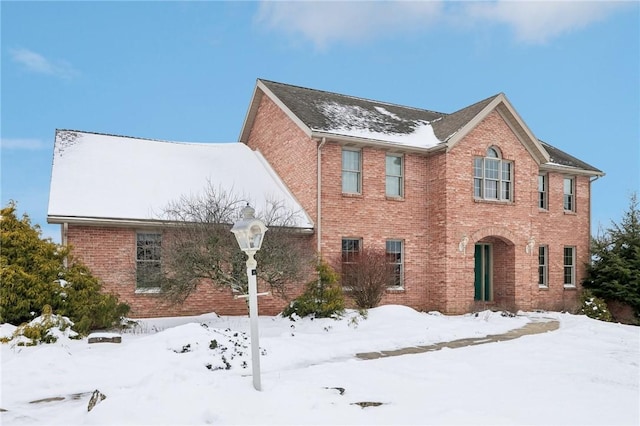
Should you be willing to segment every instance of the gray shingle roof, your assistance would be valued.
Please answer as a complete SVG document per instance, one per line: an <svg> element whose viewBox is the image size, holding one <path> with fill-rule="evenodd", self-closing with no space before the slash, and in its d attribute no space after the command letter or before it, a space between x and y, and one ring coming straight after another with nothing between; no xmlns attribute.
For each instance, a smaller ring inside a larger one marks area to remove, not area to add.
<svg viewBox="0 0 640 426"><path fill-rule="evenodd" d="M596 172L602 175L602 171L579 159L545 142L540 140L540 142L550 155L550 163L565 166Z"/></svg>
<svg viewBox="0 0 640 426"><path fill-rule="evenodd" d="M262 84L269 90L305 125L313 132L325 132L337 135L352 136L358 133L375 135L370 137L377 138L385 142L394 143L393 137L414 135L420 130L420 126L428 125L432 128L434 139L426 147L444 144L476 117L493 101L502 94L495 95L451 113L444 113L383 102L259 79ZM604 174L600 170L544 142L539 141L552 159L547 164L578 168L596 174Z"/></svg>
<svg viewBox="0 0 640 426"><path fill-rule="evenodd" d="M434 132L439 139L443 141L446 141L485 108L492 101L499 95L495 95L450 114L443 114L443 118L437 122L433 123Z"/></svg>
<svg viewBox="0 0 640 426"><path fill-rule="evenodd" d="M288 109L313 131L338 133L349 130L353 131L362 130L378 134L409 135L415 132L420 125L433 122L442 118L445 114L427 110L360 98L329 92L289 85L266 80L260 80L273 94L285 104Z"/></svg>

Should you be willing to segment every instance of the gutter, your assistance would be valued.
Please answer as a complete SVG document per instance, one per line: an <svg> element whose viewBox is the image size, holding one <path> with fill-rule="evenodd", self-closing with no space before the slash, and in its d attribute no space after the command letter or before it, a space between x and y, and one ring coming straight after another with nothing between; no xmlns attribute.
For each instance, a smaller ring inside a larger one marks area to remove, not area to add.
<svg viewBox="0 0 640 426"><path fill-rule="evenodd" d="M121 228L147 228L156 229L164 227L173 227L180 226L185 222L179 221L170 221L158 219L124 219L110 218L88 217L66 216L55 216L49 215L47 218L47 223L52 224L61 224L68 229L68 224L76 225L114 227ZM286 227L302 234L313 234L313 228L297 227ZM233 223L225 225L233 226ZM66 238L65 234L62 238Z"/></svg>
<svg viewBox="0 0 640 426"><path fill-rule="evenodd" d="M320 142L317 147L317 214L316 229L317 249L318 257L320 260L321 250L322 224L321 192L322 184L321 154L321 151L326 142L326 138L322 137Z"/></svg>
<svg viewBox="0 0 640 426"><path fill-rule="evenodd" d="M397 143L379 140L345 135L341 135L320 131L313 130L311 137L323 140L330 139L343 145L366 146L380 148L388 151L409 152L427 155L433 152L439 151L447 148L447 143L440 143L431 147L419 147Z"/></svg>

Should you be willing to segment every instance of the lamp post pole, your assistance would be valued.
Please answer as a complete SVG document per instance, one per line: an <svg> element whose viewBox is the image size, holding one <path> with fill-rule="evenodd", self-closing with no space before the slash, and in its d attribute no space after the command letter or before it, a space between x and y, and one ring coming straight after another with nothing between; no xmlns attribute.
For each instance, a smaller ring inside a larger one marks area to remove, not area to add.
<svg viewBox="0 0 640 426"><path fill-rule="evenodd" d="M257 275L257 262L254 257L256 252L260 250L263 240L264 234L268 229L265 224L254 216L255 210L248 205L242 210L243 217L235 223L231 230L234 234L241 249L248 257L246 262L248 282L250 331L251 340L252 370L253 385L256 390L261 391L260 355L258 326Z"/></svg>
<svg viewBox="0 0 640 426"><path fill-rule="evenodd" d="M249 302L250 334L251 342L252 364L252 375L254 388L259 391L261 390L260 353L259 348L258 313L257 286L257 273L256 269L257 263L254 257L255 251L247 251L248 258L246 262L248 280Z"/></svg>

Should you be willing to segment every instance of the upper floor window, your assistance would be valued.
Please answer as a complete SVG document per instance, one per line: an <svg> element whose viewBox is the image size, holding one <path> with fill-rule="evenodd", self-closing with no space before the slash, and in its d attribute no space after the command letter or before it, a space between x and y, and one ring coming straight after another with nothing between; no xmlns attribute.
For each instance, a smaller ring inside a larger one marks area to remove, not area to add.
<svg viewBox="0 0 640 426"><path fill-rule="evenodd" d="M403 157L399 155L386 154L386 196L393 197L403 197Z"/></svg>
<svg viewBox="0 0 640 426"><path fill-rule="evenodd" d="M386 253L387 259L390 269L390 279L389 286L392 287L398 288L403 286L403 241L399 240L386 240Z"/></svg>
<svg viewBox="0 0 640 426"><path fill-rule="evenodd" d="M161 279L161 253L162 235L159 233L143 232L138 232L136 238L136 289L142 289L159 288Z"/></svg>
<svg viewBox="0 0 640 426"><path fill-rule="evenodd" d="M563 199L564 209L566 211L570 211L575 212L575 179L572 177L564 177L563 190L564 195Z"/></svg>
<svg viewBox="0 0 640 426"><path fill-rule="evenodd" d="M546 174L540 174L538 177L538 191L539 195L538 200L538 207L541 209L548 210L548 178Z"/></svg>
<svg viewBox="0 0 640 426"><path fill-rule="evenodd" d="M361 194L361 151L356 150L342 149L342 192L346 193Z"/></svg>
<svg viewBox="0 0 640 426"><path fill-rule="evenodd" d="M575 266L576 248L567 246L564 249L563 263L564 265L564 286L569 287L573 287L576 285L575 276Z"/></svg>
<svg viewBox="0 0 640 426"><path fill-rule="evenodd" d="M548 287L548 245L539 245L538 256L539 263L538 270L538 282L539 286L544 288Z"/></svg>
<svg viewBox="0 0 640 426"><path fill-rule="evenodd" d="M486 157L478 157L474 158L474 197L483 199L492 200L508 201L512 200L513 184L512 186L513 163L502 159L499 151L496 147L491 147L487 150Z"/></svg>

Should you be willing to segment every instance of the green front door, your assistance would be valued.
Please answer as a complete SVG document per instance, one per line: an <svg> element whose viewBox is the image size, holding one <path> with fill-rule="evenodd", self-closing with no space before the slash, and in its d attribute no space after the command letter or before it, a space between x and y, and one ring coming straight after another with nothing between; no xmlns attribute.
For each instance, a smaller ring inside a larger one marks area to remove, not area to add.
<svg viewBox="0 0 640 426"><path fill-rule="evenodd" d="M491 246L488 244L475 244L475 253L474 257L475 263L475 281L474 285L475 289L474 296L474 300L479 301L491 301Z"/></svg>

